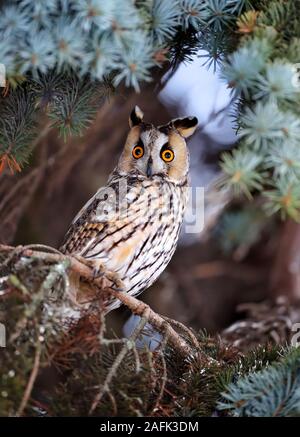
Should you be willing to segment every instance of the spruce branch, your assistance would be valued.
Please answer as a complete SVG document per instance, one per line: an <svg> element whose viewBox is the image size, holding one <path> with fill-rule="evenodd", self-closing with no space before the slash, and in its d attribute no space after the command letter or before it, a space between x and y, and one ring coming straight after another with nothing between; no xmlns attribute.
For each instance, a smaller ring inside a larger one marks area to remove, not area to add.
<svg viewBox="0 0 300 437"><path fill-rule="evenodd" d="M140 81L148 82L151 81L150 69L156 65L155 60L155 53L152 45L144 32L140 31L138 34L139 37L137 42L129 40L125 47L118 51L118 58L115 65L116 67L116 74L114 78L114 83L116 87L124 80L126 86L132 86L138 93L140 90Z"/></svg>
<svg viewBox="0 0 300 437"><path fill-rule="evenodd" d="M284 142L284 147L281 145L275 145L269 150L264 164L266 168L274 170L274 176L276 180L281 177L285 177L292 178L292 177L299 178L300 176L300 151L299 146L296 141L287 138Z"/></svg>
<svg viewBox="0 0 300 437"><path fill-rule="evenodd" d="M44 8L40 0L33 3L26 0L18 0L14 6L8 6L4 1L1 11L4 19L0 18L0 36L5 37L6 44L3 48L3 60L7 68L9 83L16 85L20 78L28 82L28 88L32 88L35 101L34 110L46 109L47 113L64 138L70 134L81 134L83 129L89 125L94 117L96 108L94 99L83 84L88 81L95 93L101 79L104 86L108 85L105 78L110 75L112 83L117 86L124 82L126 86L130 86L139 92L142 82L149 82L152 78L152 69L169 60L174 68L179 62L189 60L199 48L208 51L208 65L223 61L224 57L235 46L233 26L237 15L249 9L248 2L242 0L226 2L222 0L197 1L193 0L145 0L134 3L130 0L124 0L121 9L116 1L107 2L103 0L56 1L50 0ZM10 153L4 155L1 164L19 171L28 158L30 149L28 141L19 147L24 155L23 160ZM60 80L65 80L68 86L63 87ZM32 128L26 123L29 133ZM73 81L75 73L78 77Z"/></svg>
<svg viewBox="0 0 300 437"><path fill-rule="evenodd" d="M163 317L154 312L148 305L127 294L112 288L111 280L105 277L96 278L92 267L78 257L69 256L58 253L53 253L52 247L49 247L47 253L45 250L41 251L32 249L36 246L33 245L29 248L20 246L17 248L18 254L33 260L36 259L46 261L53 263L66 264L71 272L75 273L81 277L85 278L88 282L95 285L97 291L97 286L104 294L109 295L119 300L131 310L133 314L134 314L144 317L146 312L148 322L157 330L166 334L170 343L178 352L184 356L191 353L192 349L188 343L165 321ZM8 252L12 250L11 246L0 245L0 250Z"/></svg>
<svg viewBox="0 0 300 437"><path fill-rule="evenodd" d="M37 38L35 34L31 34L27 36L26 40L23 40L20 45L20 49L18 53L19 61L21 65L20 69L20 73L25 74L28 70L35 76L39 73L47 73L48 70L54 67L55 63L54 47L54 43L50 32L46 30L40 33L39 38Z"/></svg>
<svg viewBox="0 0 300 437"><path fill-rule="evenodd" d="M206 24L207 14L204 2L197 0L180 0L180 6L183 12L183 29L186 30L190 27L194 28L195 30L199 30L200 25Z"/></svg>
<svg viewBox="0 0 300 437"><path fill-rule="evenodd" d="M227 391L223 395L224 401L218 403L219 410L229 410L231 414L237 416L264 417L289 416L298 415L300 411L300 394L299 387L300 383L299 364L299 349L295 348L290 350L286 357L279 363L273 365L259 372L251 374L242 378L235 384L229 384Z"/></svg>
<svg viewBox="0 0 300 437"><path fill-rule="evenodd" d="M241 154L238 158L239 164L226 155L221 165L226 174L225 180L234 186L237 194L241 191L256 191L262 193L267 200L264 208L271 213L280 212L283 218L289 216L298 221L299 209L297 187L299 183L298 160L298 149L300 138L298 101L299 103L299 89L294 63L299 62L299 21L296 17L296 3L282 0L267 2L263 1L255 2L253 10L245 5L244 13L238 17L237 24L240 37L239 45L226 58L222 68L222 75L239 99L234 116L241 140L236 147ZM248 174L248 163L242 163L242 155L251 153L261 162L253 172L249 174L249 188L244 189L248 182L238 176ZM251 176L259 178L251 188ZM240 182L236 180L237 174ZM237 164L237 169L233 164Z"/></svg>
<svg viewBox="0 0 300 437"><path fill-rule="evenodd" d="M263 174L259 168L262 162L262 157L255 153L244 148L234 149L232 153L228 152L223 154L221 166L224 173L224 177L220 179L220 183L229 186L238 195L242 193L251 199L251 190L259 190L262 188L263 180Z"/></svg>
<svg viewBox="0 0 300 437"><path fill-rule="evenodd" d="M257 22L258 12L253 10L248 10L248 11L241 15L237 20L237 22L238 32L244 34L250 34L255 30Z"/></svg>
<svg viewBox="0 0 300 437"><path fill-rule="evenodd" d="M149 24L151 31L151 35L155 43L162 44L166 40L170 39L176 34L176 29L179 25L180 19L180 15L179 0L167 0L163 1L155 0L151 0L144 3L144 7L147 12L147 20Z"/></svg>
<svg viewBox="0 0 300 437"><path fill-rule="evenodd" d="M33 98L32 94L25 90L18 90L15 92L10 92L9 96L2 99L2 104L0 110L0 115L1 119L0 126L0 173L7 165L12 172L21 170L21 166L25 164L34 146L34 140L37 133L37 121Z"/></svg>
<svg viewBox="0 0 300 437"><path fill-rule="evenodd" d="M199 49L203 50L208 53L201 54L199 57L205 58L203 65L209 68L213 67L215 73L217 66L221 66L223 63L227 54L228 54L232 45L232 40L231 35L224 31L217 32L204 28L199 39Z"/></svg>
<svg viewBox="0 0 300 437"><path fill-rule="evenodd" d="M139 323L135 328L129 338L125 341L123 346L118 354L105 379L98 392L95 396L89 411L89 415L92 415L94 411L95 411L104 395L110 393L110 389L109 389L112 379L116 376L118 369L126 355L131 349L135 349L135 344L138 338L141 334L143 329L148 321L148 315L146 311L145 311L144 315L141 319Z"/></svg>
<svg viewBox="0 0 300 437"><path fill-rule="evenodd" d="M192 352L192 350L185 340L183 340L169 324L165 322L164 318L153 311L148 305L129 295L124 293L113 290L108 290L112 295L117 298L133 312L133 314L138 315L142 317L147 314L148 321L158 332L162 332L166 334L170 343L178 352L184 356Z"/></svg>
<svg viewBox="0 0 300 437"><path fill-rule="evenodd" d="M211 26L214 31L218 32L223 30L227 26L229 27L232 22L234 21L234 17L233 13L236 9L230 1L222 0L212 0L205 3L204 12L206 16L206 21L209 26Z"/></svg>
<svg viewBox="0 0 300 437"><path fill-rule="evenodd" d="M259 74L264 68L266 61L271 49L269 41L257 39L252 41L241 47L231 54L223 64L221 76L228 82L229 86L234 87L237 93L242 93L248 100L250 96L250 90L256 87L257 78Z"/></svg>
<svg viewBox="0 0 300 437"><path fill-rule="evenodd" d="M272 190L267 190L265 193L266 199L266 203L265 208L267 212L271 214L279 212L284 220L286 218L289 216L299 223L300 219L300 191L299 180L293 176L287 176L282 176L276 181Z"/></svg>
<svg viewBox="0 0 300 437"><path fill-rule="evenodd" d="M285 135L284 128L287 124L285 119L285 115L279 111L277 105L271 102L264 105L262 102L258 102L254 109L247 108L245 112L241 117L242 128L239 130L241 137L245 137L245 141L257 150L262 149L267 149L274 141L283 139Z"/></svg>
<svg viewBox="0 0 300 437"><path fill-rule="evenodd" d="M279 103L286 100L289 101L296 101L299 97L299 91L293 84L293 78L295 73L292 65L282 61L275 61L266 66L266 71L262 74L258 74L256 78L257 84L257 92L253 94L255 100L261 99L274 101Z"/></svg>
<svg viewBox="0 0 300 437"><path fill-rule="evenodd" d="M114 11L115 7L114 2L111 2L95 0L88 1L84 0L79 0L74 4L74 8L76 12L78 23L82 28L83 30L88 31L94 26L102 31L108 31L111 27L114 15Z"/></svg>
<svg viewBox="0 0 300 437"><path fill-rule="evenodd" d="M258 22L259 25L271 27L275 28L277 32L281 33L284 39L289 39L297 33L299 32L299 30L296 17L299 5L298 0L291 2L287 2L283 0L272 0L268 2L262 2L262 12L259 17Z"/></svg>
<svg viewBox="0 0 300 437"><path fill-rule="evenodd" d="M52 122L52 127L56 127L59 131L60 135L65 139L70 135L81 135L84 129L85 129L91 124L95 117L97 111L103 102L105 95L105 87L100 83L95 83L91 84L87 78L80 80L75 76L70 76L61 88L56 98L55 91L51 102L48 108L48 116Z"/></svg>

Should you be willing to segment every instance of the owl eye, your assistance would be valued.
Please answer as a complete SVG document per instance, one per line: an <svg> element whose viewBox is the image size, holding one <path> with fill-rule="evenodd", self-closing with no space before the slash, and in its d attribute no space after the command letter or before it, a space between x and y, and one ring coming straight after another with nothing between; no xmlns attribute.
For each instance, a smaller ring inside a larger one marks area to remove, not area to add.
<svg viewBox="0 0 300 437"><path fill-rule="evenodd" d="M161 153L161 157L165 162L169 162L173 161L175 155L174 154L173 150L172 150L168 148L164 149Z"/></svg>
<svg viewBox="0 0 300 437"><path fill-rule="evenodd" d="M133 149L132 154L135 159L137 159L141 158L144 154L144 148L140 145L136 145Z"/></svg>

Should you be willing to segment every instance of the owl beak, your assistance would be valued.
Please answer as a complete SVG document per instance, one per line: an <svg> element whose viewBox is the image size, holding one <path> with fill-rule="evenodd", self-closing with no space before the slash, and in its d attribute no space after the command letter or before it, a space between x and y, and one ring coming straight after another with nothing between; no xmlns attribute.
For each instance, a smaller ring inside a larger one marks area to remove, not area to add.
<svg viewBox="0 0 300 437"><path fill-rule="evenodd" d="M146 170L147 177L151 177L152 175L152 169L153 161L151 156L150 156L147 163L147 172Z"/></svg>

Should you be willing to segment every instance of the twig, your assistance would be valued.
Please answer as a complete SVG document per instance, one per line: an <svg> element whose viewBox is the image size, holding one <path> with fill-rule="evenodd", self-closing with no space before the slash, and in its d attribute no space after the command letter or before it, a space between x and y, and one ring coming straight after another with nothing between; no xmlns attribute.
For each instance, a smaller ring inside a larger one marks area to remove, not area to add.
<svg viewBox="0 0 300 437"><path fill-rule="evenodd" d="M111 402L113 410L113 416L116 416L117 414L117 404L115 398L112 393L108 392L107 394Z"/></svg>
<svg viewBox="0 0 300 437"><path fill-rule="evenodd" d="M130 309L133 313L142 317L147 313L148 321L157 331L161 332L163 331L167 333L170 344L180 353L185 356L191 353L192 349L182 337L165 321L163 317L154 312L148 305L141 301L130 295L113 289L109 286L105 286L104 283L105 277L95 278L92 267L84 263L84 258L81 262L79 258L68 255L46 252L41 252L30 249L29 250L25 245L22 251L22 256L34 257L53 262L60 262L68 260L69 264L69 268L79 275L98 287L104 292L113 296L119 300ZM13 249L10 246L0 245L0 250L9 251Z"/></svg>
<svg viewBox="0 0 300 437"><path fill-rule="evenodd" d="M128 340L127 340L117 356L112 366L109 371L103 384L102 385L100 390L95 397L90 408L89 415L93 414L93 413L99 404L105 393L110 393L109 386L114 376L116 375L117 371L128 351L131 350L132 346L138 338L142 330L148 321L147 317L141 319L139 323L136 327Z"/></svg>
<svg viewBox="0 0 300 437"><path fill-rule="evenodd" d="M9 265L12 260L18 253L20 246L19 246L12 248L10 246L0 245L0 249L9 252L9 254L5 260L1 263L1 268L4 268ZM0 272L1 274L1 270Z"/></svg>
<svg viewBox="0 0 300 437"><path fill-rule="evenodd" d="M137 375L141 370L141 363L138 351L137 352L137 348L135 344L134 344L132 349L135 359L135 370Z"/></svg>
<svg viewBox="0 0 300 437"><path fill-rule="evenodd" d="M108 292L121 301L125 305L135 314L143 317L147 311L148 322L156 329L160 332L164 331L168 337L169 341L176 350L184 356L189 355L192 351L192 349L180 335L165 321L163 317L154 312L148 305L141 301L127 294L111 289Z"/></svg>
<svg viewBox="0 0 300 437"><path fill-rule="evenodd" d="M50 246L49 246L42 244L28 244L30 245L26 245L26 249L32 249L36 251L42 251L51 253L55 253L61 255L61 252L57 249Z"/></svg>
<svg viewBox="0 0 300 437"><path fill-rule="evenodd" d="M191 338L191 342L196 349L200 348L199 347L199 342L196 337L190 329L180 322L170 318L163 316L163 317L169 324L174 326L180 329Z"/></svg>
<svg viewBox="0 0 300 437"><path fill-rule="evenodd" d="M17 417L23 416L22 415L27 405L29 398L30 398L33 387L38 374L40 361L41 351L40 343L38 340L37 344L35 354L34 362L32 370L25 390L23 396L22 400L16 414Z"/></svg>
<svg viewBox="0 0 300 437"><path fill-rule="evenodd" d="M167 342L167 335L166 335L163 340L161 344L159 352L160 352L160 357L162 364L162 369L163 373L161 379L161 383L158 395L154 405L151 412L155 412L158 408L160 402L164 394L167 380L167 367L165 358L163 353Z"/></svg>

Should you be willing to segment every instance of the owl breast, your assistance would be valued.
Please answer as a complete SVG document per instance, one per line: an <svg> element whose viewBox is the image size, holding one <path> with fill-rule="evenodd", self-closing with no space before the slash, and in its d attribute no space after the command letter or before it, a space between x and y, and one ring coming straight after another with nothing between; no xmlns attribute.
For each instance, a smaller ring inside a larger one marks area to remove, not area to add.
<svg viewBox="0 0 300 437"><path fill-rule="evenodd" d="M103 241L100 257L109 270L117 272L125 285L125 291L133 295L137 295L154 282L166 267L175 251L186 204L184 188L170 183L158 180L154 182L145 181L135 187L131 187L127 193L124 204L127 204L127 218L122 219L122 227L116 229L113 235ZM126 206L123 213L126 215Z"/></svg>
<svg viewBox="0 0 300 437"><path fill-rule="evenodd" d="M159 182L150 188L145 187L151 201L148 206L147 199L141 207L141 211L143 216L142 225L136 223L136 232L120 247L121 253L128 247L132 247L132 250L127 259L126 265L120 268L120 274L124 282L129 293L135 295L147 288L158 278L169 262L176 248L179 234L182 222L186 203L183 198L182 187L176 187L171 184Z"/></svg>
<svg viewBox="0 0 300 437"><path fill-rule="evenodd" d="M187 202L187 184L177 185L158 177L142 180L118 177L112 177L106 189L101 189L83 209L79 214L79 219L75 218L72 229L62 250L67 253L76 253L86 258L102 264L109 270L117 273L124 285L124 291L132 295L137 295L150 286L158 278L169 262L175 250ZM119 303L113 303L109 309L117 307ZM71 237L77 235L77 240Z"/></svg>

